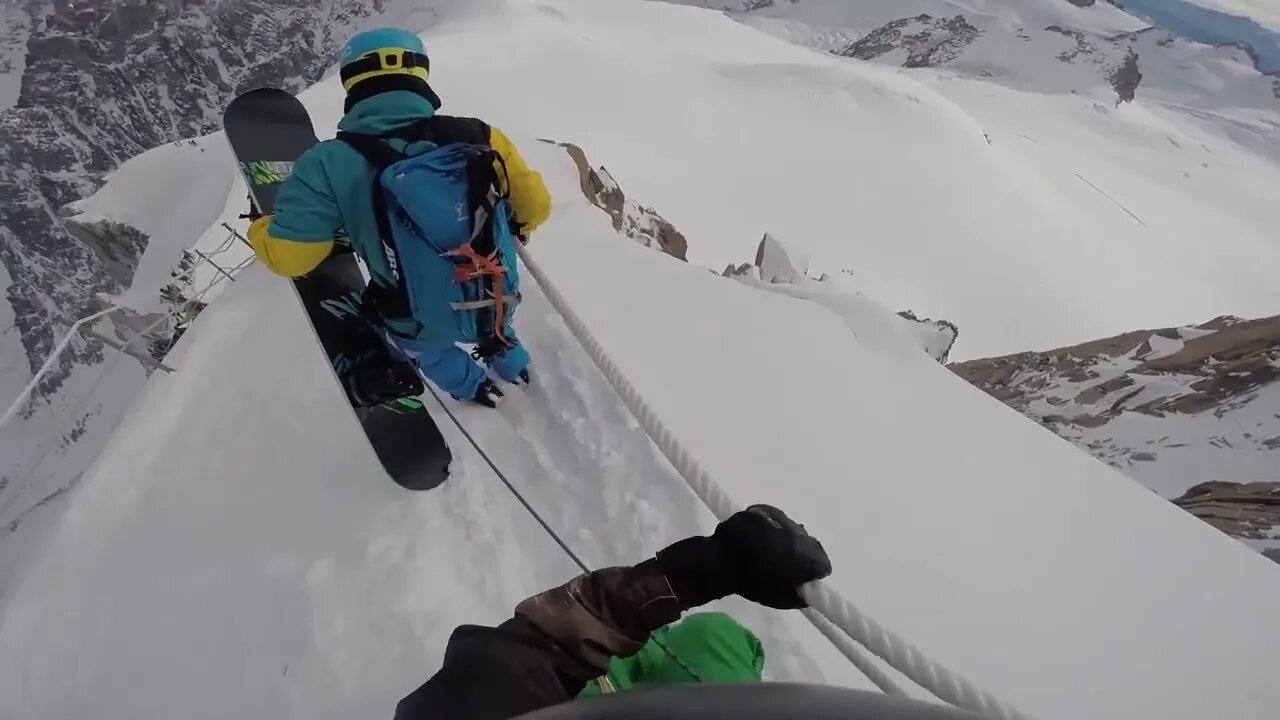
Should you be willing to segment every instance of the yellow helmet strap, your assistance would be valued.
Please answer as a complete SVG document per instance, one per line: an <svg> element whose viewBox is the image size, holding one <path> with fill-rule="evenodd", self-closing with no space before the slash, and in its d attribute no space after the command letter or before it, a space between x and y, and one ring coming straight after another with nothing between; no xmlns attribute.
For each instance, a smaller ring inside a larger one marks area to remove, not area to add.
<svg viewBox="0 0 1280 720"><path fill-rule="evenodd" d="M394 75L402 75L419 78L424 81L428 80L430 69L429 59L426 55L398 48L386 48L366 53L356 60L343 66L339 72L345 91L349 93L358 84L369 79Z"/></svg>

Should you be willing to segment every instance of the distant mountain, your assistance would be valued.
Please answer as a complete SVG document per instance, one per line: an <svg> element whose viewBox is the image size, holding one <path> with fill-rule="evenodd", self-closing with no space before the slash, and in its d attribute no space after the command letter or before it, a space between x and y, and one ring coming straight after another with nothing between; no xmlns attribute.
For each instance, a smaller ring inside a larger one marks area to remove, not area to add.
<svg viewBox="0 0 1280 720"><path fill-rule="evenodd" d="M1258 72L1242 73L1238 65L1269 68L1268 55L1257 52L1252 44L1269 49L1273 34L1252 21L1199 8L1179 0L1170 1L1187 8L1186 17L1218 17L1217 32L1195 32L1184 22L1153 30L1151 23L1112 4L1090 0L981 0L961 3L954 0L869 0L849 3L836 0L665 0L684 4L722 9L745 23L797 43L840 55L910 67L937 67L1034 91L1089 94L1104 90L1116 102L1130 101L1140 92L1192 101L1212 93L1211 105L1280 109L1280 80ZM1142 5L1159 5L1166 0L1140 0Z"/></svg>
<svg viewBox="0 0 1280 720"><path fill-rule="evenodd" d="M954 372L995 397L1229 533L1280 559L1280 374L1280 320L1279 316L1256 320L1222 317L1199 325L1139 331L1045 352L1031 352L952 365Z"/></svg>

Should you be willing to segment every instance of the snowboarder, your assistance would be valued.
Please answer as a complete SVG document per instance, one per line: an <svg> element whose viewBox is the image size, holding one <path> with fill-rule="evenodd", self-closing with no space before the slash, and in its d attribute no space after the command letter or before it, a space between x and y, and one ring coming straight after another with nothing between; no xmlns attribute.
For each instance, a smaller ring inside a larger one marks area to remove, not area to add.
<svg viewBox="0 0 1280 720"><path fill-rule="evenodd" d="M338 138L317 144L297 158L291 175L280 187L273 214L252 221L248 238L258 258L275 273L288 277L306 276L334 251L336 235L345 234L371 276L360 310L398 351L415 362L425 377L454 397L494 407L504 394L488 377L481 360L504 381L518 384L529 380L530 355L516 336L512 321L520 297L515 242L523 243L550 215L552 201L540 174L530 168L506 135L478 119L437 115L442 102L428 83L429 62L423 42L415 34L390 27L358 33L348 41L339 65L347 100ZM476 345L471 355L458 344Z"/></svg>
<svg viewBox="0 0 1280 720"><path fill-rule="evenodd" d="M897 697L822 686L728 681L758 679L754 649L744 645L747 673L720 658L688 664L693 673L707 673L693 688L648 669L648 678L666 686L637 692L605 693L597 699L574 699L598 694L585 689L618 661L638 653L656 630L673 622L685 611L734 594L774 609L806 608L799 586L829 576L832 564L820 542L778 508L756 504L721 522L710 536L695 536L676 542L635 566L598 569L518 603L513 617L495 627L464 625L453 630L439 671L397 705L395 720L506 720L510 718L558 720L661 720L669 717L748 720L978 720L975 714ZM668 635L669 649L687 662L695 652L724 656L726 647L702 632L703 648L682 644L695 635L677 642Z"/></svg>

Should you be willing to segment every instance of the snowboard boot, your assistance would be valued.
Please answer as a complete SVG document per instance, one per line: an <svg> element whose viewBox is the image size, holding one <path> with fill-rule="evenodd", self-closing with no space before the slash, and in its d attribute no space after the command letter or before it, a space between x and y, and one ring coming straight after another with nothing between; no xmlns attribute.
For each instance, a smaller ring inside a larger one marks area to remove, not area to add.
<svg viewBox="0 0 1280 720"><path fill-rule="evenodd" d="M491 380L486 377L481 383L471 401L489 408L496 408L505 396L502 390Z"/></svg>
<svg viewBox="0 0 1280 720"><path fill-rule="evenodd" d="M480 344L473 353L473 357L494 371L503 381L518 385L531 383L529 352L517 341L509 347L497 339Z"/></svg>

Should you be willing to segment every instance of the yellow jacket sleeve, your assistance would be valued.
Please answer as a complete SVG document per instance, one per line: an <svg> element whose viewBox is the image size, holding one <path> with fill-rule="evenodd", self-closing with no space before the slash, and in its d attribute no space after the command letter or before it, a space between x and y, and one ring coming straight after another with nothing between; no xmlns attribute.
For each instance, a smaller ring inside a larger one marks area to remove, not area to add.
<svg viewBox="0 0 1280 720"><path fill-rule="evenodd" d="M490 127L490 144L501 156L505 162L511 206L522 232L527 235L541 225L550 217L552 206L551 196L540 173L530 168L509 138L497 128Z"/></svg>
<svg viewBox="0 0 1280 720"><path fill-rule="evenodd" d="M273 216L268 215L257 219L250 226L248 236L250 244L258 258L268 269L281 276L292 278L304 275L312 271L324 260L328 257L334 244L332 240L313 242L304 242L281 239L270 235L270 226Z"/></svg>

